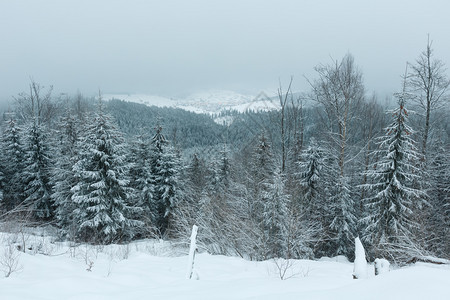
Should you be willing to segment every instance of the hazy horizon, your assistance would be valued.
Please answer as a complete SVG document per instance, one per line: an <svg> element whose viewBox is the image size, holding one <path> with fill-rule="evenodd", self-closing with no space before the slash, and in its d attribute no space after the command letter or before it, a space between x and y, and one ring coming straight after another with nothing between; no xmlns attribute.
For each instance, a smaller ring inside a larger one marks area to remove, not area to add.
<svg viewBox="0 0 450 300"><path fill-rule="evenodd" d="M0 1L0 41L0 99L10 100L12 96L28 89L30 77L44 86L53 85L56 93L74 94L78 91L88 96L94 95L100 90L105 93L138 93L174 97L198 91L216 89L255 94L262 90L275 92L280 80L285 86L294 75L294 91L307 91L309 87L304 77L315 79L314 66L339 60L347 53L351 53L364 76L367 93L377 92L381 97L399 89L406 62L414 61L425 48L429 33L436 56L448 65L450 61L450 50L448 13L450 5L447 1L381 1L371 2L351 0L337 1L169 1L162 3L155 1L59 1L53 0L29 1Z"/></svg>

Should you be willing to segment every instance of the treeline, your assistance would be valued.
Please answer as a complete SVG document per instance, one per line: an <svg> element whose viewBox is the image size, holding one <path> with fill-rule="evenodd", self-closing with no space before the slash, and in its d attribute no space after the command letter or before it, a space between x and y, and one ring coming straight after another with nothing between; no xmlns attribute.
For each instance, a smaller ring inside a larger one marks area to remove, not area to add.
<svg viewBox="0 0 450 300"><path fill-rule="evenodd" d="M62 103L52 100L51 91L32 81L29 93L17 96L17 107L15 113L5 113L1 149L1 206L3 217L40 224L51 223L58 227L63 239L93 243L127 242L132 239L154 237L187 239L193 223L199 226L199 244L212 253L236 255L252 259L287 258L309 258L338 255L353 256L355 236L360 236L371 258L383 257L400 262L426 255L449 257L450 238L449 97L449 82L442 62L434 58L430 44L409 69L394 96L395 103L388 112L375 97L367 98L361 74L350 54L332 64L316 67L317 79L311 81L312 92L294 97L290 85L277 91L280 111L233 113L233 123L228 126L216 125L209 116L197 115L179 110L152 108L120 101L87 100L79 95Z"/></svg>

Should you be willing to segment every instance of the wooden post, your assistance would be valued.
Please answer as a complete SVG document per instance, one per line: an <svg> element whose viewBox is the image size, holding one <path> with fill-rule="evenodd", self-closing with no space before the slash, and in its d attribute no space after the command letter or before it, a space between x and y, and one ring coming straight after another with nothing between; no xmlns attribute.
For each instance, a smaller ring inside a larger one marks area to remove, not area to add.
<svg viewBox="0 0 450 300"><path fill-rule="evenodd" d="M193 275L194 271L194 267L195 253L197 248L196 243L196 239L198 228L196 225L193 225L192 231L190 239L190 247L188 261L188 268L186 277L187 279L191 279Z"/></svg>

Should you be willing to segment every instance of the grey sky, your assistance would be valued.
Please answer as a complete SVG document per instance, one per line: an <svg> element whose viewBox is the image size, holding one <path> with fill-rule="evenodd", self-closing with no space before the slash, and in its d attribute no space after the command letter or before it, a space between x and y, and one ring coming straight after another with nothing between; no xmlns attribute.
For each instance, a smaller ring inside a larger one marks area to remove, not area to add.
<svg viewBox="0 0 450 300"><path fill-rule="evenodd" d="M86 95L94 95L99 88L106 93L145 93L172 96L203 89L231 89L237 91L255 93L259 90L275 89L279 79L286 81L294 74L295 90L304 90L308 87L302 75L314 78L313 66L331 62L331 58L339 59L348 52L354 54L356 62L363 71L367 90L384 94L400 88L400 76L404 70L406 61L413 61L426 46L427 34L430 33L437 57L450 65L450 0L403 1L389 0L367 1L360 0L298 1L186 1L42 0L38 1L0 0L0 99L8 99L27 88L30 76L43 85L54 85L56 92L76 93L77 89Z"/></svg>

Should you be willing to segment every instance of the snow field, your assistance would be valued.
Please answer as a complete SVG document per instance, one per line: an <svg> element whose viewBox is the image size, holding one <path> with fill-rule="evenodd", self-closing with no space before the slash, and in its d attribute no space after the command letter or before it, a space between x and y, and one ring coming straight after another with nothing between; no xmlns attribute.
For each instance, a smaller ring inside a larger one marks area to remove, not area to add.
<svg viewBox="0 0 450 300"><path fill-rule="evenodd" d="M394 270L376 277L373 274L373 266L369 265L369 278L357 280L352 279L353 265L343 257L325 258L317 261L305 260L294 260L288 271L293 276L286 280L281 280L278 269L273 260L260 262L248 261L240 258L215 255L204 253L195 256L195 269L201 279L189 280L185 278L188 259L187 249L183 249L185 254L181 255L179 247L167 242L151 240L140 241L125 245L94 246L84 245L72 247L67 243L51 243L50 239L41 237L28 237L27 244L31 246L40 242L47 253L43 254L36 249L21 253L19 258L20 270L12 273L10 278L0 278L0 299L136 299L291 299L447 299L450 294L450 266L419 263L409 267ZM6 246L3 233L2 249ZM89 262L93 263L88 272Z"/></svg>

